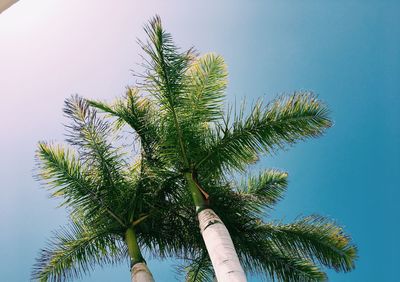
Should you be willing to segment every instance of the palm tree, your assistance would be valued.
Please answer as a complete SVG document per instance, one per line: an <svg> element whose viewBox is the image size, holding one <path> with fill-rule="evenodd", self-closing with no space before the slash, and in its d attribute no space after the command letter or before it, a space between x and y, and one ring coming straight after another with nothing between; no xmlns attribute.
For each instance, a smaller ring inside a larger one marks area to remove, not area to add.
<svg viewBox="0 0 400 282"><path fill-rule="evenodd" d="M64 198L61 206L66 206L70 211L71 223L55 232L47 247L42 250L32 273L32 279L43 281L60 281L80 277L97 265L121 263L128 257L131 262L131 271L132 281L154 281L141 252L144 248L161 257L171 254L184 256L194 252L184 238L185 228L177 230L173 220L165 221L163 216L175 210L175 203L167 200L170 198L168 191L170 185L168 173L161 170L152 172L150 167L145 165L145 159L135 158L131 166L121 147L114 146L116 141L110 124L97 116L96 111L90 108L86 100L76 96L66 101L64 112L72 121L68 126L68 143L77 150L43 142L39 143L37 154L39 169L38 178L52 191L52 196ZM182 207L180 216L185 216Z"/></svg>
<svg viewBox="0 0 400 282"><path fill-rule="evenodd" d="M241 265L240 260L247 270L257 273L267 273L272 277L287 281L319 281L325 279L325 274L313 263L317 261L326 266L345 271L353 269L356 250L340 227L323 217L309 217L291 224L267 224L262 222L264 207L271 207L280 197L286 185L286 172L268 171L248 181L248 185L241 188L233 187L230 177L235 171L244 172L249 165L257 161L262 153L271 153L306 138L320 136L331 124L326 107L311 93L305 92L279 97L266 105L259 101L252 107L249 115L245 116L243 108L231 118L231 109L224 115L223 104L227 73L223 58L211 53L200 57L191 49L182 53L174 44L170 34L163 29L160 18L156 16L145 28L149 41L140 43L148 58L144 63L145 70L137 89L131 89L125 100L118 100L113 106L102 102L90 101L91 105L117 117L117 126L126 123L133 128L140 142L143 158L153 167L168 171L174 175L175 188L184 186L186 193L178 188L171 197L180 200L182 205L187 203L188 196L193 200L203 240L212 264L200 249L193 255L188 280L208 277L200 275L211 263L218 281L246 281L245 273Z"/></svg>

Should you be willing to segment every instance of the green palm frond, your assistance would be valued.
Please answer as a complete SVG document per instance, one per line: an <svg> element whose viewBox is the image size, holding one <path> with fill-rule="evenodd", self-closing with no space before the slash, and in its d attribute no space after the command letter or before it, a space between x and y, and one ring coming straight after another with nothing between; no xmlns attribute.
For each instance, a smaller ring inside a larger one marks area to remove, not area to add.
<svg viewBox="0 0 400 282"><path fill-rule="evenodd" d="M182 101L182 94L185 88L183 83L184 75L192 58L191 51L181 52L179 50L173 42L171 35L164 30L159 16L155 16L144 29L149 39L148 43L139 42L143 50L151 58L147 62L146 67L147 73L142 77L145 79L144 88L155 96L164 108L174 111L176 107L180 105Z"/></svg>
<svg viewBox="0 0 400 282"><path fill-rule="evenodd" d="M113 135L110 124L97 116L97 112L89 107L89 103L84 99L78 96L73 96L65 102L64 114L73 121L67 127L68 129L67 142L76 147L78 150L80 158L87 166L90 169L98 170L101 175L108 186L113 187L113 182L121 178L120 171L127 166L122 154L119 149L113 147L109 139Z"/></svg>
<svg viewBox="0 0 400 282"><path fill-rule="evenodd" d="M141 86L145 90L154 96L159 106L159 110L160 114L164 113L162 127L163 135L162 150L160 150L162 157L166 160L168 159L176 163L182 156L184 166L188 167L187 149L184 144L182 131L180 122L178 117L179 113L178 108L182 105L183 99L183 93L185 93L185 84L183 83L185 75L193 56L190 50L186 52L180 52L173 42L171 35L163 29L160 18L156 15L144 29L150 40L146 43L140 42L141 46L144 51L150 58L145 65L146 71L145 75L143 75L144 81Z"/></svg>
<svg viewBox="0 0 400 282"><path fill-rule="evenodd" d="M210 53L203 56L193 61L188 70L186 76L187 91L186 94L185 110L190 117L190 121L196 123L208 122L220 119L222 116L222 103L225 96L225 91L227 84L227 71L226 66L222 57L218 55Z"/></svg>
<svg viewBox="0 0 400 282"><path fill-rule="evenodd" d="M152 101L149 99L140 95L138 88L128 88L126 95L123 99L119 99L111 105L105 104L107 103L96 101L88 101L89 105L108 113L117 118L117 129L124 123L128 124L136 133L139 136L144 155L142 156L151 161L155 156L158 143L159 145L158 120L157 109Z"/></svg>
<svg viewBox="0 0 400 282"><path fill-rule="evenodd" d="M245 254L240 254L242 263L247 271L265 278L266 277L275 281L306 282L326 281L327 277L325 273L318 268L315 264L308 260L303 258L294 256L291 254L279 249L272 245L264 245L255 246Z"/></svg>
<svg viewBox="0 0 400 282"><path fill-rule="evenodd" d="M126 164L119 150L114 148L107 139L111 131L108 123L97 118L96 112L92 110L84 99L76 96L66 101L65 114L72 119L72 123L68 125L69 131L68 140L77 150L77 154L73 155L69 150L65 151L62 147L52 147L43 143L39 145L38 154L42 171L40 175L51 187L56 188L56 195L65 197L65 203L73 208L72 213L84 210L88 216L95 218L101 218L101 214L115 223L124 226L125 222L121 219L121 215L125 209L119 202L131 187L124 177Z"/></svg>
<svg viewBox="0 0 400 282"><path fill-rule="evenodd" d="M91 176L85 165L81 163L73 152L69 149L64 148L59 145L50 145L43 142L38 145L37 156L39 172L37 176L52 192L51 197L62 197L64 200L62 204L67 206L72 207L72 213L78 213L84 210L87 215L99 218L101 214L106 215L106 217L116 221L121 225L125 225L120 218L108 205L111 199L107 198L108 191L94 180Z"/></svg>
<svg viewBox="0 0 400 282"><path fill-rule="evenodd" d="M91 178L95 180L96 189L102 192L102 198L111 206L115 206L118 199L121 198L121 192L131 187L125 178L126 170L128 166L123 153L120 147L115 147L111 142L115 140L110 124L104 120L98 117L97 112L91 108L86 100L77 96L66 100L65 105L64 112L73 122L66 127L69 129L67 141L72 145L77 148L80 159L90 172ZM103 197L106 193L107 197Z"/></svg>
<svg viewBox="0 0 400 282"><path fill-rule="evenodd" d="M154 208L150 217L141 224L137 226L140 244L150 250L153 255L158 258L173 257L189 257L193 253L204 248L204 243L200 233L195 231L198 230L198 224L194 219L195 213L190 196L184 189L183 184L173 184L171 185L169 181L165 183L167 189L162 188L162 192L154 197L152 203ZM166 197L169 201L164 201Z"/></svg>
<svg viewBox="0 0 400 282"><path fill-rule="evenodd" d="M255 211L260 213L266 208L271 208L282 198L287 186L287 179L288 173L280 171L271 169L272 170L267 170L259 174L257 177L253 176L248 177L247 181L243 180L240 186L238 192L241 196L246 198L247 202L254 207Z"/></svg>
<svg viewBox="0 0 400 282"><path fill-rule="evenodd" d="M206 252L202 252L202 253L198 255L198 256L183 267L180 268L186 273L185 281L188 282L214 282L216 281L213 268L210 260Z"/></svg>
<svg viewBox="0 0 400 282"><path fill-rule="evenodd" d="M53 234L53 238L48 242L48 246L40 252L40 255L37 260L32 273L32 279L42 281L68 281L82 277L90 271L97 265L102 265L119 263L127 258L127 253L119 238L106 229L92 229L76 221L70 223L67 228L63 228Z"/></svg>
<svg viewBox="0 0 400 282"><path fill-rule="evenodd" d="M351 243L351 239L343 233L343 229L330 220L320 216L309 216L290 224L264 224L260 226L261 230L268 238L279 246L299 255L317 260L324 265L339 271L351 271L354 267L354 262L357 256L357 248Z"/></svg>
<svg viewBox="0 0 400 282"><path fill-rule="evenodd" d="M256 103L248 117L245 119L243 113L237 114L231 128L224 126L220 126L216 136L205 149L203 153L203 157L195 166L204 171L209 171L215 174L219 173L225 169L236 169L243 170L248 164L252 163L258 159L258 155L263 152L271 153L275 150L294 143L305 138L318 136L322 134L326 128L330 127L331 123L328 116L328 109L312 93L307 92L303 93L298 93L288 96L283 96L270 103L265 108L261 102Z"/></svg>
<svg viewBox="0 0 400 282"><path fill-rule="evenodd" d="M59 145L51 145L43 142L38 144L37 157L39 170L38 177L52 192L51 197L64 197L65 201L63 204L74 206L81 206L93 208L97 207L100 208L99 203L99 199L103 196L99 192L92 189L93 183L89 177L85 166L80 162L72 151Z"/></svg>

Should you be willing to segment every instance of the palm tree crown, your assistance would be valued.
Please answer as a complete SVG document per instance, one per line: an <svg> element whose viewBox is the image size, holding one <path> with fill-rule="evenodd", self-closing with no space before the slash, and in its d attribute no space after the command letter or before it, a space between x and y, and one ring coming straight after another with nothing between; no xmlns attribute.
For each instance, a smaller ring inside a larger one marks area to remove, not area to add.
<svg viewBox="0 0 400 282"><path fill-rule="evenodd" d="M55 232L47 247L42 250L32 273L32 277L41 281L57 281L78 278L87 273L96 265L121 263L130 257L131 265L145 261L140 250L147 250L160 257L171 255L185 256L194 252L192 245L185 237L187 233L186 224L177 230L173 220L165 220L164 216L175 211L175 203L169 200L170 181L168 172L163 170L152 172L150 166L146 166L143 159L134 159L129 161L123 148L116 146L116 137L109 123L97 116L96 110L90 108L87 101L76 96L66 100L64 112L72 121L68 126L67 142L72 146L69 147L41 142L38 148L37 155L39 170L38 178L52 191L51 197L60 197L64 200L61 205L67 207L70 213L70 224ZM185 219L185 207L181 206L180 215Z"/></svg>
<svg viewBox="0 0 400 282"><path fill-rule="evenodd" d="M223 104L227 80L227 71L223 58L214 54L199 56L193 49L182 51L174 45L170 34L163 29L160 17L155 17L145 28L149 41L140 43L147 56L144 73L138 87L129 89L126 97L110 105L100 101L89 101L90 105L110 114L116 118L116 125L127 124L132 127L141 145L141 159L154 171L169 171L170 200L177 202L177 208L169 217L179 226L186 224L193 226L194 220L190 223L179 215L180 207L187 207L190 202L194 202L193 216L208 208L219 215L221 222L227 227L241 262L246 271L268 276L283 281L324 281L326 276L319 266L325 266L340 271L349 271L354 268L356 248L340 227L330 220L320 216L311 216L300 219L291 224L265 223L262 219L282 196L287 184L287 173L276 170L267 170L256 176L252 176L238 184L230 177L236 172L243 172L263 154L269 154L307 138L320 136L331 124L326 106L310 92L300 92L279 97L266 105L260 100L252 106L249 115L242 107L237 113L229 109L225 113ZM191 245L197 247L192 256L186 257L189 261L187 281L202 281L212 277L212 267L203 245L198 240L199 236L192 232Z"/></svg>

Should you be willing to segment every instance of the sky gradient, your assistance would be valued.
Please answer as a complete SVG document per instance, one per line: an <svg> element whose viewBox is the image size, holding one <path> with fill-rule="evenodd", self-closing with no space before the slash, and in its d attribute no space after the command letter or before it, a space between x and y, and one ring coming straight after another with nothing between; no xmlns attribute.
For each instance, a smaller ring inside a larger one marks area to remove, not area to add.
<svg viewBox="0 0 400 282"><path fill-rule="evenodd" d="M142 27L153 15L158 14L178 45L187 48L193 46L202 53L211 51L223 55L228 65L229 74L228 102L261 98L272 99L278 94L310 89L328 104L335 124L324 137L297 144L288 150L266 158L253 167L254 171L269 167L279 168L289 172L289 187L285 198L273 214L273 219L294 220L298 215L319 214L334 218L352 236L360 251L356 270L347 274L329 272L330 281L397 281L398 255L400 248L396 242L400 235L399 218L400 126L400 22L398 1L220 1L196 1L202 3L190 4L186 1L135 1L21 0L0 15L0 135L0 223L0 271L2 281L13 282L27 281L35 257L53 230L67 221L64 209L56 209L58 202L48 198L48 194L34 179L34 154L38 140L64 140L62 108L64 99L76 93L88 98L111 100L123 94L126 86L135 82L130 72L141 62L137 38L144 38ZM81 281L129 281L129 269L124 265L120 267L98 269ZM149 260L150 267L157 281L172 281L176 275L168 263Z"/></svg>

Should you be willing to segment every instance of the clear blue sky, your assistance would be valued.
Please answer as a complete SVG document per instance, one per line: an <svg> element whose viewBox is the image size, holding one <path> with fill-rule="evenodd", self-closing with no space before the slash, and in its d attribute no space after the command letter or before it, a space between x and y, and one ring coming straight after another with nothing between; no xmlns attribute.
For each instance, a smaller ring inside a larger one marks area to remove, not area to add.
<svg viewBox="0 0 400 282"><path fill-rule="evenodd" d="M316 213L334 218L351 234L359 248L360 257L355 271L348 274L330 273L330 281L398 281L399 226L400 116L400 1L241 1L200 1L192 5L185 1L134 1L22 0L0 15L0 135L0 227L0 265L1 281L14 282L27 281L34 258L52 230L66 222L66 212L56 208L57 201L47 199L47 193L33 180L34 152L38 140L63 140L62 111L63 100L71 94L78 93L86 97L110 100L123 94L125 86L133 82L130 72L140 60L136 39L145 37L141 27L152 16L158 12L178 44L184 47L195 45L200 52L214 51L225 57L230 73L228 95L230 101L263 96L271 98L277 94L299 90L313 90L330 106L335 125L324 137L299 144L289 150L262 161L256 168L275 167L287 170L290 176L290 184L285 200L279 204L273 216L288 221L301 214ZM82 281L129 281L129 269L125 266L97 270ZM158 281L173 281L175 274L168 264L150 260L150 266Z"/></svg>

